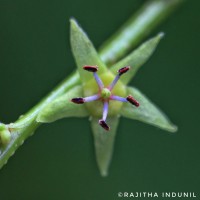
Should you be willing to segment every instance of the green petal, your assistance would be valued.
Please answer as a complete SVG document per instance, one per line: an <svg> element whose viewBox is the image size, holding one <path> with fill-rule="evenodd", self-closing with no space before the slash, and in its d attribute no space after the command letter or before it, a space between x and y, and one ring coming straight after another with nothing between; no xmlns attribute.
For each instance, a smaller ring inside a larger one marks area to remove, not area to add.
<svg viewBox="0 0 200 200"><path fill-rule="evenodd" d="M74 19L72 19L70 21L71 23L71 27L70 38L72 50L81 78L82 81L85 82L92 78L92 74L84 70L83 69L82 67L86 65L95 66L97 65L99 68L98 74L99 72L99 74L105 72L106 72L107 69L105 65L101 60L97 52L92 43L89 39L86 34L80 27Z"/></svg>
<svg viewBox="0 0 200 200"><path fill-rule="evenodd" d="M111 69L112 72L115 73L121 68L125 66L131 66L131 68L128 73L120 78L121 81L125 84L127 84L135 75L138 70L150 57L153 53L164 34L163 33L159 33L157 36L147 41L140 46L126 57L114 65Z"/></svg>
<svg viewBox="0 0 200 200"><path fill-rule="evenodd" d="M111 117L113 118L108 118L107 122L111 129L109 130L111 131L105 131L98 123L99 118L92 118L91 121L91 125L93 133L94 139L95 150L96 156L97 164L99 168L100 172L102 176L107 176L108 174L108 170L112 157L114 146L115 138L118 124L119 120L119 117Z"/></svg>
<svg viewBox="0 0 200 200"><path fill-rule="evenodd" d="M125 104L124 105L121 111L121 115L128 118L138 120L148 124L150 124L160 128L166 130L170 132L174 132L177 131L177 127L171 123L165 114L158 108L147 98L137 89L132 87L128 87L127 89L127 93L133 96L140 104L141 105L137 108L130 104L129 103Z"/></svg>
<svg viewBox="0 0 200 200"><path fill-rule="evenodd" d="M58 98L50 103L40 111L36 120L37 122L48 123L55 121L62 118L71 117L84 117L89 115L84 105L80 104L80 105L75 104L71 102L71 99L77 97L81 97L82 95L82 87L80 86L76 86L70 90L64 95Z"/></svg>

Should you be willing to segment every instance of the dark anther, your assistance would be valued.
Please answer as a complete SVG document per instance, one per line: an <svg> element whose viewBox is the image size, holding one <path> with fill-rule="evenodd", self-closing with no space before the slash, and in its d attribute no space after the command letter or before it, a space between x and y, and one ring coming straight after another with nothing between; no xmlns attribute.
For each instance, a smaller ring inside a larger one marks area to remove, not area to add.
<svg viewBox="0 0 200 200"><path fill-rule="evenodd" d="M107 124L102 118L100 121L99 119L99 125L101 125L105 130L109 131L110 129L110 128Z"/></svg>
<svg viewBox="0 0 200 200"><path fill-rule="evenodd" d="M83 104L84 103L84 99L82 98L75 98L71 99L72 102L78 104Z"/></svg>
<svg viewBox="0 0 200 200"><path fill-rule="evenodd" d="M137 107L139 107L139 105L140 105L138 101L134 99L130 94L126 99L128 100L126 101L130 101L129 102Z"/></svg>
<svg viewBox="0 0 200 200"><path fill-rule="evenodd" d="M131 67L128 66L124 67L118 70L119 76L120 76L128 71L130 68Z"/></svg>
<svg viewBox="0 0 200 200"><path fill-rule="evenodd" d="M88 71L91 72L97 72L98 71L98 67L96 66L84 66L83 69Z"/></svg>

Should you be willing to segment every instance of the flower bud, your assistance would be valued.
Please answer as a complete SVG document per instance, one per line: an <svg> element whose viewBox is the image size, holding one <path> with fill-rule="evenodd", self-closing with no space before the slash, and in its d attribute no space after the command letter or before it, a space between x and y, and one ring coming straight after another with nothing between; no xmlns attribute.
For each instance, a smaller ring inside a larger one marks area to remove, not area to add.
<svg viewBox="0 0 200 200"><path fill-rule="evenodd" d="M0 124L0 140L2 144L8 144L11 138L11 134L7 127L3 124Z"/></svg>

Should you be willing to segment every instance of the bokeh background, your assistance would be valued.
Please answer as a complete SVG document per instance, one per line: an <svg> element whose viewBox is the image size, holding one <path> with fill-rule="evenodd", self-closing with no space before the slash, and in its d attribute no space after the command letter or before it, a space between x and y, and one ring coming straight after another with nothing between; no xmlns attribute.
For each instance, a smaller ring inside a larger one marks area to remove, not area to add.
<svg viewBox="0 0 200 200"><path fill-rule="evenodd" d="M179 132L171 134L148 125L126 119L121 120L116 140L115 150L109 176L105 179L100 176L95 160L92 136L88 120L71 118L61 120L51 124L41 126L33 136L27 140L23 146L19 148L15 154L3 168L0 172L0 200L30 200L43 199L53 200L57 199L86 200L90 199L97 200L116 200L118 192L141 192L145 191L154 192L195 192L198 196L200 192L200 112L200 97L199 93L200 79L200 58L199 54L200 36L200 1L195 0L187 2L162 25L155 30L151 36L162 30L167 34L149 61L145 64L131 84L139 88L153 101L162 108L179 127ZM138 0L115 1L69 0L16 0L0 0L0 120L6 123L16 120L18 116L24 113L35 104L58 83L75 69L75 64L71 52L69 42L69 17L74 16L88 33L97 48L123 24L144 1Z"/></svg>

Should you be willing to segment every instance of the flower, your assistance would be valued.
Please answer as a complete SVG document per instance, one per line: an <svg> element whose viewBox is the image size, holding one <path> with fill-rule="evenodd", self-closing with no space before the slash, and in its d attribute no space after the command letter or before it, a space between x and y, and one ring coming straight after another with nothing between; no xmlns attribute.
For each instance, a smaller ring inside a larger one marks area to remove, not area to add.
<svg viewBox="0 0 200 200"><path fill-rule="evenodd" d="M60 96L43 108L37 117L37 122L44 123L49 123L67 117L89 117L94 139L95 151L97 163L102 176L108 175L108 169L111 162L117 128L120 121L120 116L130 119L137 120L174 133L178 128L174 125L173 125L163 112L135 87L127 85L135 75L138 69L147 61L154 51L159 42L163 36L162 32L153 38L145 42L123 59L110 66L108 66L104 63L84 31L80 27L75 20L71 19L71 29L70 36L72 50L77 66L77 72L75 78L69 78L70 89L65 94ZM75 86L73 83L74 79L80 80ZM93 73L94 80L89 72ZM109 134L104 134L109 130ZM78 106L76 104L85 104ZM133 66L131 67L125 67L123 66ZM116 71L117 71L117 75L115 76ZM99 119L99 125L97 122Z"/></svg>
<svg viewBox="0 0 200 200"><path fill-rule="evenodd" d="M88 97L83 97L85 98L79 97L73 98L70 100L74 103L78 104L82 104L86 102L89 102L98 100L102 101L103 105L103 112L102 119L99 120L99 125L103 127L103 128L108 131L110 130L110 128L106 122L106 120L108 113L109 102L110 100L114 100L122 102L128 102L132 104L137 107L139 107L139 103L133 96L129 95L125 98L120 96L114 95L112 91L118 81L122 75L128 71L129 71L130 67L128 66L122 68L118 70L118 73L112 82L109 86L105 86L100 78L97 73L98 69L98 67L96 66L84 66L83 69L89 72L92 72L98 86L99 90L99 92L98 93Z"/></svg>

